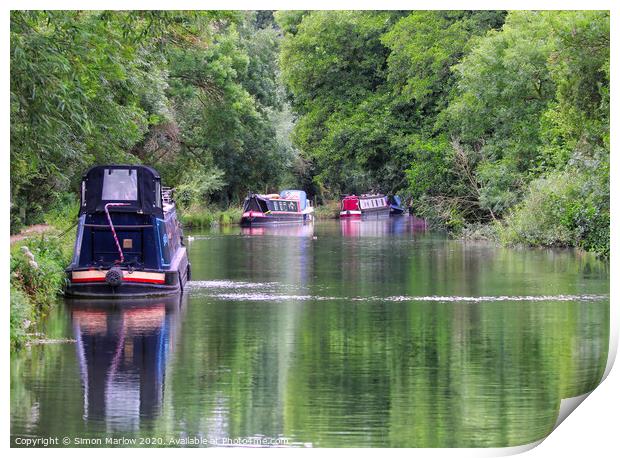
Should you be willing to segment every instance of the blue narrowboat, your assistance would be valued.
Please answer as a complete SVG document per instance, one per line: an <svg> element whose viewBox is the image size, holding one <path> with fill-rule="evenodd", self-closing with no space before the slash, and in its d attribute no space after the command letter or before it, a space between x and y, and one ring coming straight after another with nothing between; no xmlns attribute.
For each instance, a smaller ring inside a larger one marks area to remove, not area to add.
<svg viewBox="0 0 620 458"><path fill-rule="evenodd" d="M81 187L81 201L73 260L66 270L67 275L65 293L69 296L94 297L128 297L162 295L181 292L190 277L190 265L183 239L182 228L177 218L176 207L170 191L162 188L160 176L157 171L149 167L138 165L107 165L91 167L84 176Z"/></svg>
<svg viewBox="0 0 620 458"><path fill-rule="evenodd" d="M278 224L305 223L313 221L314 215L314 210L304 191L298 190L285 190L277 194L257 194L249 193L244 202L243 207L243 212L241 220L241 226L254 226Z"/></svg>

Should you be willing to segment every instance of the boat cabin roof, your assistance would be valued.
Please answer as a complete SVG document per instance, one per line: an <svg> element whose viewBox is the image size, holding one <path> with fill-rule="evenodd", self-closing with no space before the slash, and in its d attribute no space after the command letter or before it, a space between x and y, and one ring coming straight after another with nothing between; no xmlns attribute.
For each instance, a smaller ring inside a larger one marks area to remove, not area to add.
<svg viewBox="0 0 620 458"><path fill-rule="evenodd" d="M343 197L342 201L343 200L353 200L370 199L383 198L386 196L383 194L363 194L359 196L358 196L354 194Z"/></svg>
<svg viewBox="0 0 620 458"><path fill-rule="evenodd" d="M102 212L107 203L125 203L125 206L112 207L115 212L130 212L148 214L163 217L163 211L160 176L156 170L150 167L141 165L103 165L90 168L85 174L82 181L80 214Z"/></svg>

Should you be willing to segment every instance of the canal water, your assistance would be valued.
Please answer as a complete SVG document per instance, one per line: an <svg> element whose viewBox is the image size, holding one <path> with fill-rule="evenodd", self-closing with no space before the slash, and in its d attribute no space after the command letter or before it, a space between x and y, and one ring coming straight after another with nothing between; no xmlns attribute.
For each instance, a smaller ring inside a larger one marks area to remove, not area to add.
<svg viewBox="0 0 620 458"><path fill-rule="evenodd" d="M49 338L66 339L70 342L35 345L11 357L11 443L29 438L69 438L70 445L107 444L116 439L122 445L283 445L307 447L459 447L514 446L538 440L552 431L561 399L586 393L596 387L606 366L609 332L609 274L607 265L574 250L506 249L486 243L457 241L426 230L414 220L405 217L371 221L318 222L313 225L256 229L228 228L192 234L188 241L193 278L184 297L152 300L63 302L51 312L42 330Z"/></svg>

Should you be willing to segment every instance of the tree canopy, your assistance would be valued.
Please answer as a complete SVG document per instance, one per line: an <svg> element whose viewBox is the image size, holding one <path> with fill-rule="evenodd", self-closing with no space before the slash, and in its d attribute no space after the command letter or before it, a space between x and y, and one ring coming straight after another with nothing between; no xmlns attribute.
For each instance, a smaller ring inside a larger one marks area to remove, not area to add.
<svg viewBox="0 0 620 458"><path fill-rule="evenodd" d="M541 244L579 245L604 253L609 250L609 11L269 11L251 12L199 11L12 11L11 16L11 228L39 221L48 206L70 199L84 170L93 163L142 162L159 168L166 182L178 188L185 206L213 203L225 206L238 203L246 192L274 190L281 186L300 186L320 200L337 199L343 193L373 191L402 194L416 213L456 233L475 224L501 224L500 233L507 241ZM546 214L533 222L535 212Z"/></svg>

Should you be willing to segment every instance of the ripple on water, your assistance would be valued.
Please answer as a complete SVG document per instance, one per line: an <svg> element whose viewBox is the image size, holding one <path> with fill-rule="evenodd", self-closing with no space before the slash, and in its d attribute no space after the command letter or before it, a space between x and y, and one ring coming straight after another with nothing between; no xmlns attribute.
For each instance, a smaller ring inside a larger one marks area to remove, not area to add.
<svg viewBox="0 0 620 458"><path fill-rule="evenodd" d="M602 301L610 299L608 295L592 294L573 295L569 294L549 295L510 295L488 296L444 296L440 295L420 296L359 296L347 297L298 294L283 294L284 290L297 289L292 285L283 285L276 282L259 283L228 280L214 280L212 281L193 281L189 282L190 289L198 290L210 297L217 299L231 301L269 301L273 302L292 301L330 301L395 302L440 302L444 303L457 302L475 303L484 302L559 302L582 301ZM252 292L247 292L247 289L252 289Z"/></svg>

